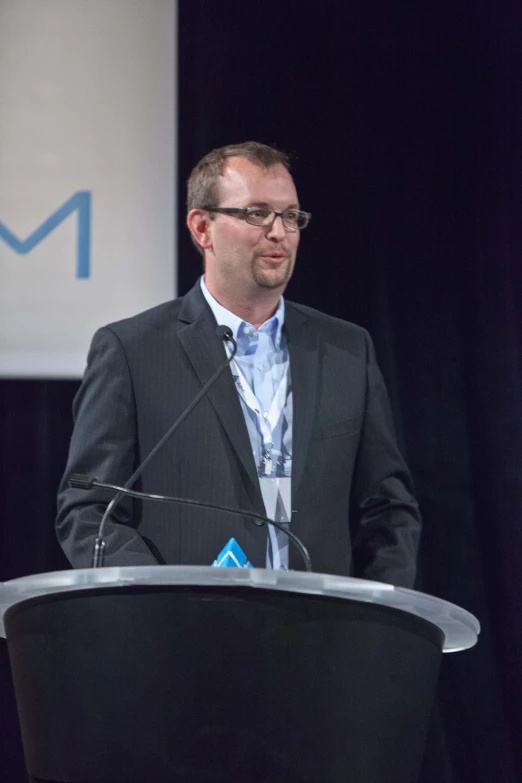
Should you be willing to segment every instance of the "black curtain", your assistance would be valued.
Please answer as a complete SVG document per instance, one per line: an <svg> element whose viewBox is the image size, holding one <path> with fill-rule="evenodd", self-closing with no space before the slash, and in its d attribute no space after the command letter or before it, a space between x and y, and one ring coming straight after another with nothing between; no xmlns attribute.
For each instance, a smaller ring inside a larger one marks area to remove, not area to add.
<svg viewBox="0 0 522 783"><path fill-rule="evenodd" d="M392 400L401 442L414 476L425 525L420 557L419 589L467 607L483 624L479 644L471 651L445 656L436 707L422 774L422 783L513 783L522 778L522 673L522 415L520 266L522 259L522 7L518 1L435 2L431 0L354 0L316 3L218 4L193 0L179 4L179 291L184 294L200 273L200 261L184 230L184 182L196 160L214 146L251 139L273 143L291 153L302 206L314 215L302 241L288 297L367 327L373 335ZM70 405L77 383L5 381L0 383L0 447L2 466L0 580L66 566L52 532L55 491L64 463L71 426ZM4 642L0 647L0 693L4 780L23 780L21 753Z"/></svg>

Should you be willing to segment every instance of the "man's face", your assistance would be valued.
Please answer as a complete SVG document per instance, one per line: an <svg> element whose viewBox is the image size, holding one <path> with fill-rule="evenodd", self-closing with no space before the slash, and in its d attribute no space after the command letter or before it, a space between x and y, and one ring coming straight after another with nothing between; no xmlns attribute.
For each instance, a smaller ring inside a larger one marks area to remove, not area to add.
<svg viewBox="0 0 522 783"><path fill-rule="evenodd" d="M236 295L253 296L269 289L283 292L292 274L301 232L285 229L279 216L270 227L257 227L236 216L216 213L208 228L211 246L206 251L206 275L210 282L217 283L221 290L234 290ZM268 207L278 212L299 207L297 194L292 178L283 165L279 164L265 169L240 157L231 157L226 163L220 180L219 195L217 206L242 208L256 206Z"/></svg>

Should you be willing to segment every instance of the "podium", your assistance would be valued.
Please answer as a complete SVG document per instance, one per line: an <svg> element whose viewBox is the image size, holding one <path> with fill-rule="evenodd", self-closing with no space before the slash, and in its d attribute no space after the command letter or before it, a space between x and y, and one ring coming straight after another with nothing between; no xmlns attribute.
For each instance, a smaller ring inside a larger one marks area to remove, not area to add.
<svg viewBox="0 0 522 783"><path fill-rule="evenodd" d="M474 646L480 628L472 614L450 603L414 591L370 581L302 572L179 566L144 566L63 571L20 578L0 585L1 632L7 639L27 769L32 780L74 783L352 783L415 783L419 774L442 654Z"/></svg>

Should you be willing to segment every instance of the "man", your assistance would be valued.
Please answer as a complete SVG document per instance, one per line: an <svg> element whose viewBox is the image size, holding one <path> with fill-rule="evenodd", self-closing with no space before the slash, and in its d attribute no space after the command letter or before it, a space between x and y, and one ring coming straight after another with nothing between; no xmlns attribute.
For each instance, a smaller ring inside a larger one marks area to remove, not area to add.
<svg viewBox="0 0 522 783"><path fill-rule="evenodd" d="M227 356L225 347L215 334L217 322L231 327L239 347L232 365L145 470L136 487L144 491L186 497L268 515L292 529L309 549L314 571L369 578L412 587L420 522L407 468L397 448L387 396L369 336L363 329L281 298L293 271L300 237L311 216L301 210L286 155L264 145L252 142L214 150L202 159L189 177L187 225L204 259L205 275L186 296L100 330L93 339L84 380L74 403L75 425L68 464L59 495L58 537L73 566L90 566L93 542L109 497L97 488L86 492L67 488L66 479L71 472L89 473L106 482L123 484ZM107 527L105 565L174 564L210 564L229 538L235 537L254 567L303 568L298 552L288 550L286 537L244 518L189 507L125 501L118 505Z"/></svg>

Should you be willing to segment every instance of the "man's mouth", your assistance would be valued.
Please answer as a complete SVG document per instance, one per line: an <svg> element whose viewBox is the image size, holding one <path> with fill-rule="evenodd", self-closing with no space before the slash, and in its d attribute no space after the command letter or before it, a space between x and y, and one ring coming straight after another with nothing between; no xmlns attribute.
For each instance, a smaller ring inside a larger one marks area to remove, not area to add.
<svg viewBox="0 0 522 783"><path fill-rule="evenodd" d="M287 258L287 255L284 253L269 253L265 254L260 254L260 256L259 257L270 260L275 261L279 261Z"/></svg>

